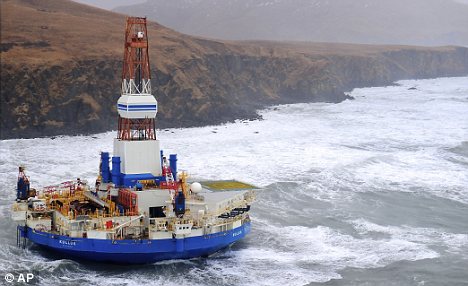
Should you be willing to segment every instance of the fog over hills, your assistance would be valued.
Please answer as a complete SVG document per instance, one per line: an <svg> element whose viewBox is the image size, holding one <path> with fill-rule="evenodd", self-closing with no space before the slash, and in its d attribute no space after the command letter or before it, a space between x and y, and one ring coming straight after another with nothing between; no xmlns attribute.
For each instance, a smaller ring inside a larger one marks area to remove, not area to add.
<svg viewBox="0 0 468 286"><path fill-rule="evenodd" d="M76 2L96 7L108 10L110 10L120 6L126 6L143 3L147 1L145 0L74 0L72 1Z"/></svg>
<svg viewBox="0 0 468 286"><path fill-rule="evenodd" d="M113 10L126 14L144 15L166 26L187 34L230 40L273 40L383 44L434 45L459 45L468 46L468 0L462 0L343 0L339 1L327 0L173 0L148 0L144 3L119 7Z"/></svg>

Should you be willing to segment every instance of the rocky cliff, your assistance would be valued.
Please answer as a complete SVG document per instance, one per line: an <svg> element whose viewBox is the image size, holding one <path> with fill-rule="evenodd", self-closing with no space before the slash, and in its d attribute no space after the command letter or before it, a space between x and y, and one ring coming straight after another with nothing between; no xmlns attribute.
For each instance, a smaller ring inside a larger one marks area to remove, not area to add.
<svg viewBox="0 0 468 286"><path fill-rule="evenodd" d="M158 124L160 128L216 124L240 118L254 118L258 108L273 104L316 101L339 102L347 98L344 92L356 87L388 84L398 79L464 75L468 74L468 49L457 47L425 48L416 47L262 42L226 42L190 37L153 23L149 26L150 54L153 78L153 91L159 102ZM99 132L116 128L117 115L115 103L119 96L124 16L67 1L51 0L11 0L2 2L1 89L1 139Z"/></svg>

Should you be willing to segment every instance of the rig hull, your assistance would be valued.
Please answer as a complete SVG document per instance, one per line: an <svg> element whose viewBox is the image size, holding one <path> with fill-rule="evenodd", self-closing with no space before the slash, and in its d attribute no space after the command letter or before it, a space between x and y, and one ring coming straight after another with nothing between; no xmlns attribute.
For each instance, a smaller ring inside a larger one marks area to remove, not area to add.
<svg viewBox="0 0 468 286"><path fill-rule="evenodd" d="M68 258L81 259L99 262L103 262L121 264L143 264L156 262L164 260L181 259L186 259L198 257L207 256L227 247L246 236L250 231L250 222L246 222L237 228L222 232L199 236L183 238L163 239L121 240L80 238L71 238L71 237L38 231L28 227L23 227L19 226L22 236L26 237L35 244Z"/></svg>

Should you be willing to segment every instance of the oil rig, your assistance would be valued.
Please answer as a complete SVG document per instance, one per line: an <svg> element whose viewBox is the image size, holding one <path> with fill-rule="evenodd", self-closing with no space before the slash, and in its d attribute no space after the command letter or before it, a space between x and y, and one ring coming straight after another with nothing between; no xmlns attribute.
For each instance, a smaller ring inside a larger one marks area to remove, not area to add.
<svg viewBox="0 0 468 286"><path fill-rule="evenodd" d="M255 186L233 180L190 182L187 173L177 171L177 154L165 156L156 133L156 117L159 103L152 94L147 25L146 18L128 17L126 21L121 93L117 103L118 117L118 131L113 143L113 153L101 152L99 170L95 184L91 185L85 180L76 179L38 189L30 188L30 179L25 173L25 167L19 167L16 200L12 207L12 219L17 222L17 244L26 248L28 240L44 248L67 258L124 264L139 264L171 259L184 259L210 255L245 237L250 232L251 222L249 215L250 205L255 200Z"/></svg>

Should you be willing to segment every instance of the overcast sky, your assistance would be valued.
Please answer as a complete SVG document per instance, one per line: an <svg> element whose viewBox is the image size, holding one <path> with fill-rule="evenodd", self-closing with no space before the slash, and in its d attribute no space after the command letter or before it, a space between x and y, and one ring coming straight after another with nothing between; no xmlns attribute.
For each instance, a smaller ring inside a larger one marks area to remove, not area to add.
<svg viewBox="0 0 468 286"><path fill-rule="evenodd" d="M117 7L121 6L125 6L142 3L146 2L146 0L73 0L73 1L86 4L97 7L109 10L111 10ZM454 0L457 2L468 4L468 0ZM170 1L172 0L168 0L166 1Z"/></svg>
<svg viewBox="0 0 468 286"><path fill-rule="evenodd" d="M113 9L119 6L124 6L142 3L147 1L145 0L73 0L73 1L93 6L109 10Z"/></svg>

